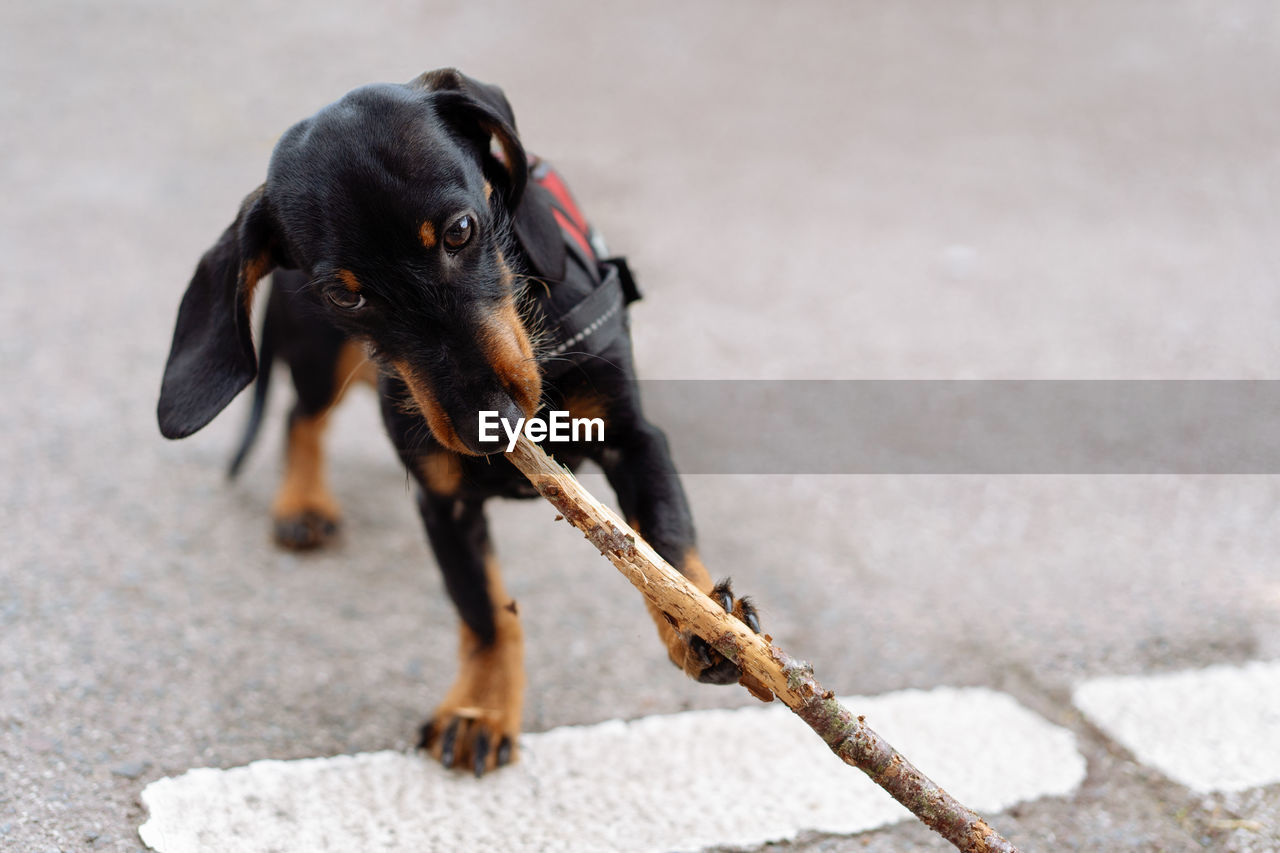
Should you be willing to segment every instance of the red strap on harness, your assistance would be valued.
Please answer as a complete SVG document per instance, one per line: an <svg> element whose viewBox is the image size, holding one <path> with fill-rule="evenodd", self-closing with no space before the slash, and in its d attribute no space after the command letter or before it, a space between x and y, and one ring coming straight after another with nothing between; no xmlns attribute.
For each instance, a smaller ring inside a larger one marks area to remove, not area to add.
<svg viewBox="0 0 1280 853"><path fill-rule="evenodd" d="M552 211L557 223L578 245L588 257L595 258L595 253L589 240L590 228L567 187L556 171L544 161L537 161L532 171L532 178L550 193L555 201Z"/></svg>

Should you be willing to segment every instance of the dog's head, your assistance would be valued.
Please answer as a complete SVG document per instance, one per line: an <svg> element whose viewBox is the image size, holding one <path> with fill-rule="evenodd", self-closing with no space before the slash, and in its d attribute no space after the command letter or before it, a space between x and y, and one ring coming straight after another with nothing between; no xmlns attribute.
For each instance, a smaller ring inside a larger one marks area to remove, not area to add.
<svg viewBox="0 0 1280 853"><path fill-rule="evenodd" d="M246 197L235 220L200 261L181 303L157 408L163 435L179 439L202 428L254 379L258 367L248 317L257 281L275 267L302 269L332 322L351 336L367 342L385 369L399 374L438 442L461 453L485 453L499 449L479 440L477 412L492 409L509 418L534 415L541 397L540 376L527 330L515 298L514 256L520 246L534 274L555 280L564 274L564 246L553 217L537 205L523 203L528 163L503 92L450 69L428 72L406 85L379 84L358 89L288 130L275 147L265 184Z"/></svg>

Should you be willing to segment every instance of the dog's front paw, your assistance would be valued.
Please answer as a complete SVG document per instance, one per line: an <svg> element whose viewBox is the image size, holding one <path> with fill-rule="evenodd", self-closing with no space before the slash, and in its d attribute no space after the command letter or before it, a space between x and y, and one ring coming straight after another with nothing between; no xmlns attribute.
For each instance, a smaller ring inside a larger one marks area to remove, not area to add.
<svg viewBox="0 0 1280 853"><path fill-rule="evenodd" d="M669 647L670 657L674 663L699 682L717 684L730 684L738 682L741 676L741 671L738 665L715 650L703 639L689 632L675 632ZM760 626L756 610L749 597L735 598L729 579L724 579L707 594L726 611L736 617L756 633L760 633Z"/></svg>
<svg viewBox="0 0 1280 853"><path fill-rule="evenodd" d="M431 719L421 726L418 748L426 751L447 768L470 768L478 778L487 770L505 766L514 759L518 732L507 726L503 713L472 707L455 707L446 709L443 705Z"/></svg>
<svg viewBox="0 0 1280 853"><path fill-rule="evenodd" d="M334 538L338 532L339 522L336 516L324 511L315 509L307 509L301 511L284 515L277 515L273 520L274 539L280 546L292 550L310 550L324 546Z"/></svg>
<svg viewBox="0 0 1280 853"><path fill-rule="evenodd" d="M478 776L516 760L518 735L521 724L525 678L522 661L523 641L514 602L498 609L498 634L491 643L483 644L464 624L460 649L460 669L455 682L432 716L420 729L419 747L448 768L470 769Z"/></svg>

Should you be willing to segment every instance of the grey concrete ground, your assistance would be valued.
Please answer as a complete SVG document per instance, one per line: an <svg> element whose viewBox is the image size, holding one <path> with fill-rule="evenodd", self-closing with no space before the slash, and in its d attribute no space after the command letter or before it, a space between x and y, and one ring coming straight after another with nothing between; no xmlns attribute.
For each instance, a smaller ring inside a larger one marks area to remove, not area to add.
<svg viewBox="0 0 1280 853"><path fill-rule="evenodd" d="M650 378L1277 378L1280 373L1280 12L1261 2L441 4L100 3L20 0L0 9L0 256L3 260L0 552L0 849L134 851L144 783L192 767L401 747L452 677L454 622L369 394L350 401L333 432L333 481L347 513L346 538L330 553L298 558L269 545L266 514L278 468L278 416L241 481L228 486L220 473L245 411L239 402L203 434L177 444L160 439L152 413L175 307L194 263L261 179L274 138L289 124L352 87L452 63L507 89L528 144L560 164L589 213L636 263L649 297L633 311L639 364ZM1280 482L1271 477L696 477L688 480L707 562L760 600L768 630L843 694L948 684L995 686L1079 735L1090 773L1077 797L1027 804L992 820L1029 850L1280 850L1280 788L1201 798L1145 769L1071 709L1069 691L1081 678L1280 657ZM528 729L746 702L736 691L688 684L662 658L638 597L589 548L533 503L494 508L498 544L529 632ZM782 848L810 851L946 849L921 828L907 825L855 838L812 837Z"/></svg>

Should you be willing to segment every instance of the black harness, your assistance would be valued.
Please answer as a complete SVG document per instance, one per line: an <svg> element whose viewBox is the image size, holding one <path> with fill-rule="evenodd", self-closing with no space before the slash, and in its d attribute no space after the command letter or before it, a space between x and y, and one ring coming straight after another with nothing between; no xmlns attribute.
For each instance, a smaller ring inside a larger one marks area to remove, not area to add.
<svg viewBox="0 0 1280 853"><path fill-rule="evenodd" d="M553 379L603 352L628 326L626 306L641 297L624 257L609 257L602 236L588 224L559 174L545 161L532 157L529 166L529 178L522 204L544 206L555 220L566 249L563 277L555 280L546 279L546 293L538 296L545 315L538 361L544 377Z"/></svg>

